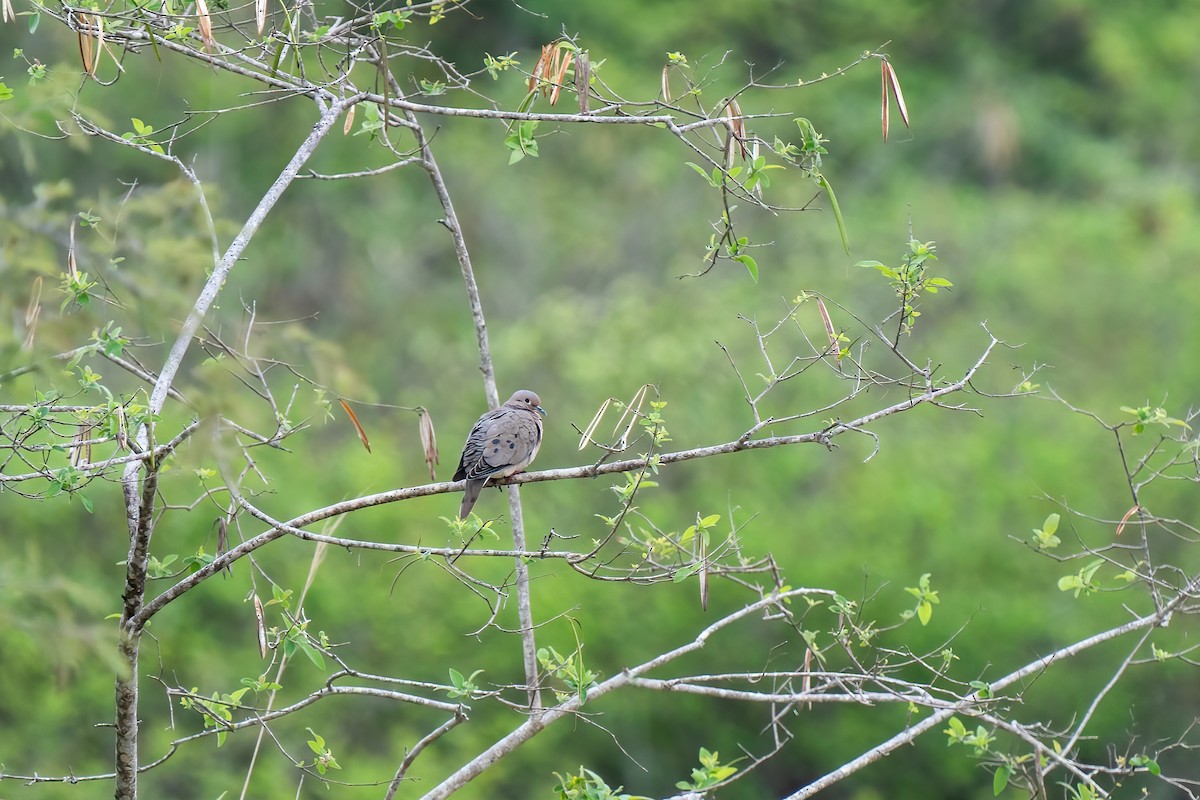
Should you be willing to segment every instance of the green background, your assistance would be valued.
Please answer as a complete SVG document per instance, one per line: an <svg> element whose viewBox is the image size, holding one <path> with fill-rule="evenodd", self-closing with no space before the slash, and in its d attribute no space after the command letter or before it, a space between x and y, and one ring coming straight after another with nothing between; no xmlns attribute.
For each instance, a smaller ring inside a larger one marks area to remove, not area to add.
<svg viewBox="0 0 1200 800"><path fill-rule="evenodd" d="M533 387L551 412L538 468L587 464L576 436L605 397L627 398L644 382L658 385L675 450L732 440L753 423L719 342L728 345L746 376L761 370L747 317L769 326L800 291L817 290L871 321L888 313L895 297L862 259L896 263L909 234L939 243L938 270L956 285L928 301L907 352L954 377L976 360L990 331L1016 347L995 353L978 388L1004 393L1033 365L1046 365L1033 380L1114 422L1121 406L1161 405L1181 417L1200 391L1196 208L1200 158L1199 9L1170 2L908 3L530 3L481 3L413 36L468 69L510 50L529 69L539 46L565 31L580 36L608 85L635 100L655 95L667 51L683 51L699 73L723 59L707 102L741 86L749 67L781 83L828 73L887 41L913 122L879 141L879 79L873 61L813 87L742 95L746 113L787 112L755 130L796 139L790 115L805 115L830 141L824 171L837 189L852 245L847 258L828 208L778 217L743 208L742 231L758 243L759 283L726 262L695 280L719 200L684 163L693 157L664 131L579 125L540 139L540 155L510 167L500 122L425 118L472 251L503 393ZM928 628L900 627L883 644L936 651L952 636L958 679L990 679L1124 617L1121 594L1075 599L1055 586L1072 568L1037 555L1022 542L1061 501L1090 515L1120 519L1131 503L1111 434L1044 397L969 400L981 415L924 408L879 422L880 453L865 438L694 461L664 469L638 506L665 529L682 531L698 514L732 515L748 554L773 553L791 585L833 588L890 625L912 602L903 589L930 572L941 599ZM262 329L254 352L280 357L341 395L384 405L357 409L374 451L366 454L340 412L327 425L305 391L293 416L314 421L283 453L254 451L271 482L258 502L280 519L353 496L425 482L415 415L387 404L431 408L449 480L461 438L484 406L473 332L449 238L426 176L412 169L352 182L303 181L289 189L226 286L210 327L237 341L252 303L260 320L299 320ZM240 105L251 83L145 51L124 59L125 74L110 88L80 80L74 35L43 20L35 36L19 22L0 29L0 73L17 97L0 105L1 301L13 320L23 312L34 275L44 275L46 301L35 356L62 351L113 318L146 347L137 355L155 366L212 261L193 195L171 166L87 137L38 138L71 103L121 133L135 116L163 130L185 111ZM88 486L93 514L63 495L40 503L0 493L0 770L78 775L109 769L112 651L127 542L116 484ZM402 568L379 555L329 551L305 608L358 669L444 683L450 665L493 686L521 680L516 637L482 627L489 609L430 562ZM697 749L764 751L764 709L629 690L597 701L591 721L559 723L462 792L463 797L550 797L554 776L585 765L633 793L666 796L694 765ZM171 738L200 728L197 718L175 707L173 732L160 683L228 692L261 670L248 591L271 592L244 562L158 615L143 650L143 757L157 758ZM674 646L751 596L718 581L707 613L699 609L694 582L635 587L593 583L552 563L532 566L540 644L574 648L566 613L578 620L590 666L606 676ZM222 116L178 145L201 178L226 243L314 121L311 104L296 100ZM326 737L350 782L383 780L438 715L361 698L335 698L272 729L291 758L306 758L306 725ZM904 708L817 706L790 719L794 743L721 797L776 797L792 792L904 727ZM1088 756L1179 731L1200 702L1193 670L1137 667L1097 710ZM831 798L991 797L991 777L933 734L830 790ZM236 797L255 734L191 744L142 780L146 797ZM529 535L537 542L549 527L590 540L617 506L605 479L534 484L522 492ZM1025 692L1026 715L1066 728L1109 677L1123 641L1039 677ZM752 622L717 638L677 673L796 667L804 644L781 629ZM352 514L336 532L346 537L443 545L458 496L443 495ZM73 215L89 209L104 220L99 231L76 230L93 274L121 255L111 286L126 308L99 305L61 316L54 295ZM403 796L416 796L520 720L515 712L477 703L472 719L423 755ZM213 504L171 513L155 536L155 555L215 549ZM214 465L213 448L194 440L162 480L168 502L190 503L201 491L192 469ZM310 166L324 173L384 163L363 137L332 135ZM281 585L300 590L313 547L284 538L256 556ZM295 797L298 772L267 741L250 797ZM204 369L194 352L178 388L267 427ZM1149 495L1156 513L1194 521L1200 501L1193 484L1174 483ZM783 387L772 413L813 406L836 386L817 375ZM0 798L109 796L109 784L29 787L3 782ZM0 385L0 402L18 403L61 377L52 368ZM295 699L322 684L322 672L299 658L288 667L285 696ZM524 87L513 73L477 82L515 109ZM815 187L774 175L777 202L803 206ZM1063 538L1105 543L1113 527L1065 520ZM50 79L28 87L13 46L49 65ZM381 788L322 787L308 779L301 796L379 796ZM0 334L3 363L15 368L31 359L8 326ZM1164 557L1195 567L1195 544L1164 541ZM1182 622L1153 641L1180 648L1196 637ZM115 391L133 388L114 367L93 361ZM479 513L507 513L499 493L486 492ZM503 578L507 564L472 565L481 577ZM903 399L869 394L862 410ZM1197 779L1194 763L1162 765ZM782 360L803 342L778 340ZM821 336L813 308L805 330Z"/></svg>

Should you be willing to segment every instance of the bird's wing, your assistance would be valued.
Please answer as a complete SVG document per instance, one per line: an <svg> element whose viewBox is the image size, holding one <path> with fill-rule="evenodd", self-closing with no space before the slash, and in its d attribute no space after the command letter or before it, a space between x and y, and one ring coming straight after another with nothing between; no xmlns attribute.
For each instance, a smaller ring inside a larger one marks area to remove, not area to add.
<svg viewBox="0 0 1200 800"><path fill-rule="evenodd" d="M485 480L492 477L505 477L516 473L529 464L535 456L540 445L542 430L540 417L532 411L519 408L502 407L482 416L468 435L454 480Z"/></svg>

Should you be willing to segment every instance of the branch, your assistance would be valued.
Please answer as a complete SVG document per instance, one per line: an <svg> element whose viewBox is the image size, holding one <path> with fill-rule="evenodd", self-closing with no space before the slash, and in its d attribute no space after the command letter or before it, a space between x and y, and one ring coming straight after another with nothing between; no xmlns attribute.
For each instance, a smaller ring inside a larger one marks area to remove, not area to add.
<svg viewBox="0 0 1200 800"><path fill-rule="evenodd" d="M584 703L578 694L573 694L571 698L526 721L471 760L424 796L421 800L442 800L460 789L491 766L533 737L551 723L578 712ZM637 666L627 669L587 691L588 700L593 701L614 690L628 685L632 679L685 655L702 649L714 634L748 616L774 606L780 606L788 599L809 595L833 596L833 591L802 588L772 595L728 615L702 630L691 642L655 657Z"/></svg>
<svg viewBox="0 0 1200 800"><path fill-rule="evenodd" d="M867 766L883 758L902 745L909 744L922 734L945 722L957 713L971 714L979 701L977 691L949 708L943 709L881 743L789 796L784 800L803 800L813 796ZM1095 646L1138 630L1166 624L1175 608L1186 599L1186 591L1182 593L1160 611L1136 619L1074 643L1058 650L1045 657L1033 661L990 684L988 696L994 696L1007 687L1032 675L1043 671L1058 662L1070 658Z"/></svg>

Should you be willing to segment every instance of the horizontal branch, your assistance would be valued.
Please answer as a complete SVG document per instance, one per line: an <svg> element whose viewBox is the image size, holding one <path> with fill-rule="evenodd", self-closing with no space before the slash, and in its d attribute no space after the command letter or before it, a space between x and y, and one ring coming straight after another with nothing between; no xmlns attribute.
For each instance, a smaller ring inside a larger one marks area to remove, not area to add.
<svg viewBox="0 0 1200 800"><path fill-rule="evenodd" d="M261 725L302 709L325 697L337 695L362 695L398 701L432 708L454 715L454 719L461 720L466 718L466 708L461 704L443 702L401 692L370 687L327 685L292 705L235 722L218 721L219 725L172 741L166 754L153 762L139 766L138 773L144 772L162 763L175 753L181 744L222 733ZM0 772L0 782L7 780L29 783L65 783L70 784L101 780L112 780L116 777L115 773L109 773L81 776L71 774L63 776L21 775ZM198 698L209 702L207 698Z"/></svg>
<svg viewBox="0 0 1200 800"><path fill-rule="evenodd" d="M313 541L322 541L339 546L407 553L445 555L514 556L570 558L579 554L555 552L553 556L540 552L519 551L459 550L344 539L305 532L301 529L320 521L369 507L462 490L465 482L452 480L392 490L336 503L283 522L276 521L244 501L241 507L272 527L220 556L201 569L185 578L146 604L130 622L131 633L140 630L151 617L171 602L234 562L274 540L289 534ZM838 422L822 430L803 434L749 439L746 434L735 440L721 444L615 462L519 474L500 481L496 485L522 484L558 480L590 478L644 469L651 463L658 466L737 452L808 443L819 443L828 447L838 435L856 431L880 419L926 404L963 389L985 362L998 340L992 337L983 353L958 381L933 389L847 422Z"/></svg>
<svg viewBox="0 0 1200 800"><path fill-rule="evenodd" d="M113 466L158 459L171 453L200 427L201 420L194 420L168 442L151 448L146 451L107 459L100 462L82 463L75 467L78 471L91 475L98 474ZM48 479L54 477L52 468L48 468L41 471L11 475L0 473L0 484L21 482L37 479Z"/></svg>

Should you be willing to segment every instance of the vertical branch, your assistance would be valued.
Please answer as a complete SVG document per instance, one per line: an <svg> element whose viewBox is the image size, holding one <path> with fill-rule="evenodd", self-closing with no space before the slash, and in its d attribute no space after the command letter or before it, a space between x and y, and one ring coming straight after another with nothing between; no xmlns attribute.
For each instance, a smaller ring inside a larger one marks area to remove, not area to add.
<svg viewBox="0 0 1200 800"><path fill-rule="evenodd" d="M528 565L519 555L515 560L515 573L517 592L517 606L530 711L536 714L542 709L542 703L539 685L536 640L533 619L531 594ZM518 552L526 552L526 540L523 522L523 515L518 485L507 487L514 542L514 549Z"/></svg>
<svg viewBox="0 0 1200 800"><path fill-rule="evenodd" d="M337 100L325 108L309 134L255 208L241 230L234 239L206 282L182 326L151 393L149 407L154 414L160 412L186 352L205 315L217 297L232 268L236 264L266 217L345 109L358 101L359 95L350 98Z"/></svg>
<svg viewBox="0 0 1200 800"><path fill-rule="evenodd" d="M485 392L489 408L496 409L500 404L485 318L470 256L459 220L442 174L423 129L412 111L405 109L404 114L421 153L422 163L430 178L445 215L443 223L451 233L455 251L466 289L468 302L475 328ZM531 711L541 708L536 655L536 638L534 629L528 569L522 558L516 557L515 570L519 624L522 639L523 661ZM515 550L524 551L526 542L519 492L513 485L508 491ZM402 97L400 86L381 58L381 67L385 70L390 89L394 97Z"/></svg>
<svg viewBox="0 0 1200 800"><path fill-rule="evenodd" d="M149 547L153 524L153 502L157 487L158 465L152 458L146 462L147 475L142 483L140 497L137 487L137 465L126 471L128 479L123 483L130 533L130 547L126 563L127 567L118 647L123 669L115 684L115 718L116 740L115 746L116 798L120 800L135 800L137 796L138 746L138 661L140 633L129 632L129 623L141 609L144 601Z"/></svg>
<svg viewBox="0 0 1200 800"><path fill-rule="evenodd" d="M136 800L138 789L138 666L141 629L134 630L131 625L144 604L158 466L152 458L145 462L145 476L139 480L141 464L131 461L123 472L122 480L130 538L120 630L119 654L124 668L115 686L116 774L115 797L119 800ZM214 269L191 308L167 357L152 390L149 405L152 415L161 411L193 337L236 263L268 214L346 107L359 99L355 97L337 101L326 107L310 133L263 197ZM153 443L152 424L144 424L136 433L136 447L144 451Z"/></svg>
<svg viewBox="0 0 1200 800"><path fill-rule="evenodd" d="M486 323L469 253L456 212L439 167L422 128L411 111L406 111L405 116L412 125L411 130L422 155L422 164L428 173L445 215L442 221L450 232L453 240L455 252L463 278L476 335L480 358L480 369L483 376L485 393L489 408L494 409L500 405ZM394 83L392 91L399 92L399 85Z"/></svg>

